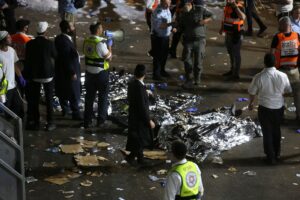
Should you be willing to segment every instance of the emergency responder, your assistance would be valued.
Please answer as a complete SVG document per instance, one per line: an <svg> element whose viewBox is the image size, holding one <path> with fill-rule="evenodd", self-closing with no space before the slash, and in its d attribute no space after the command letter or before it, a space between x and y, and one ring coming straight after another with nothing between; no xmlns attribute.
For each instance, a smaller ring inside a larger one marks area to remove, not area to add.
<svg viewBox="0 0 300 200"><path fill-rule="evenodd" d="M169 11L170 4L170 0L162 0L159 6L154 11L152 15L151 22L152 27L151 35L153 42L152 51L153 49L153 79L156 80L162 80L162 77L169 77L170 75L165 71L165 67L168 55L169 45L169 37L171 33L172 27L172 22L171 24L172 19L170 9Z"/></svg>
<svg viewBox="0 0 300 200"><path fill-rule="evenodd" d="M299 102L300 100L298 96L296 87L299 83L299 72L297 63L298 63L299 50L300 46L300 37L298 33L292 31L291 26L291 22L290 17L286 16L279 19L279 33L275 34L272 41L271 46L271 53L275 54L276 60L276 65L277 69L287 74L293 90L295 106L296 108L296 116L299 121L300 117L300 105L296 102Z"/></svg>
<svg viewBox="0 0 300 200"><path fill-rule="evenodd" d="M238 80L239 78L239 74L241 63L241 55L240 51L242 42L242 35L243 31L244 21L246 17L243 11L244 10L241 4L236 2L236 0L227 0L226 7L225 5L224 12L224 19L223 19L219 33L221 34L225 31L225 43L228 53L230 56L231 67L230 71L227 72L222 75L228 78L226 79L228 80Z"/></svg>
<svg viewBox="0 0 300 200"><path fill-rule="evenodd" d="M5 103L6 98L5 96L7 92L8 84L8 82L5 76L5 74L3 69L3 65L4 64L0 63L0 72L1 70L0 75L0 101L1 103Z"/></svg>
<svg viewBox="0 0 300 200"><path fill-rule="evenodd" d="M90 31L92 36L89 37L84 40L83 49L85 56L86 71L85 82L86 91L85 100L84 123L84 128L90 128L92 125L93 105L97 91L98 93L98 108L97 125L99 126L104 123L107 117L108 102L109 82L109 62L112 57L112 52L111 47L113 43L112 39L106 39L100 36L103 34L103 29L101 23L98 22L90 25Z"/></svg>
<svg viewBox="0 0 300 200"><path fill-rule="evenodd" d="M185 74L186 81L183 86L188 89L194 86L199 86L200 82L200 78L203 67L203 60L204 58L206 41L205 36L206 36L205 29L206 29L205 25L211 21L213 14L204 7L203 6L203 0L193 0L194 6L192 6L191 1L187 0L185 6L187 10L191 10L189 12L185 12L182 16L179 25L179 30L183 32L183 53L182 58L184 62ZM192 71L194 78L194 85L191 77Z"/></svg>
<svg viewBox="0 0 300 200"><path fill-rule="evenodd" d="M187 152L187 147L183 142L179 141L174 141L171 146L173 157L172 155L172 160L174 163L168 175L164 195L164 200L187 199L196 200L200 200L203 195L204 191L203 185L202 183L201 172L198 166L194 163L190 161L187 161L185 157Z"/></svg>

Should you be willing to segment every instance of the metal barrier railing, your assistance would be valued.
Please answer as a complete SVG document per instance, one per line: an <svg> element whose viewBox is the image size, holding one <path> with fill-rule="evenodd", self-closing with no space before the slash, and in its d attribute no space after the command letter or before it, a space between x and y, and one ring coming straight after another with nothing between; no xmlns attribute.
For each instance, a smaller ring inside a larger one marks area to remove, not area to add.
<svg viewBox="0 0 300 200"><path fill-rule="evenodd" d="M0 199L11 200L26 200L25 180L24 159L23 138L22 119L20 118L2 103L0 103L0 109L4 112L5 116L0 116L0 141L2 144L0 147L0 180L3 179L1 182L5 182L5 185L0 186ZM14 184L14 179L16 184L9 185L9 182L6 183L6 177L8 181L12 179ZM10 156L7 152L11 152ZM9 157L15 157L15 159ZM12 194L13 191L16 194ZM12 153L14 156L11 156ZM7 154L8 156L4 156ZM1 172L3 173L1 176ZM2 187L3 191L1 191Z"/></svg>

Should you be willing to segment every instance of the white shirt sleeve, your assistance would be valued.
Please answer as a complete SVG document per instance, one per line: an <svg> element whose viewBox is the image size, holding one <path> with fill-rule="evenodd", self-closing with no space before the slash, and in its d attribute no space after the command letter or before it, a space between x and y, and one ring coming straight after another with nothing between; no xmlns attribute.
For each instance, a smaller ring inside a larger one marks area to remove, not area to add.
<svg viewBox="0 0 300 200"><path fill-rule="evenodd" d="M248 89L248 93L251 95L256 95L258 91L257 79L256 75L252 80L252 81Z"/></svg>
<svg viewBox="0 0 300 200"><path fill-rule="evenodd" d="M163 200L175 200L175 196L178 194L179 194L181 183L181 179L180 175L174 172L167 177L167 180L165 188Z"/></svg>
<svg viewBox="0 0 300 200"><path fill-rule="evenodd" d="M201 172L198 166L197 164L197 169L200 175L199 179L200 177L199 190L201 197L202 197L204 193L204 189L203 185Z"/></svg>
<svg viewBox="0 0 300 200"><path fill-rule="evenodd" d="M19 60L19 59L15 50L13 49L12 49L14 53L14 63L18 62Z"/></svg>
<svg viewBox="0 0 300 200"><path fill-rule="evenodd" d="M97 52L100 57L103 58L109 53L110 53L107 47L106 43L100 42L99 42L96 47ZM111 56L110 54L108 58Z"/></svg>
<svg viewBox="0 0 300 200"><path fill-rule="evenodd" d="M288 79L287 75L285 75L284 80L284 85L285 85L284 89L284 93L291 93L292 91L292 90L289 79Z"/></svg>

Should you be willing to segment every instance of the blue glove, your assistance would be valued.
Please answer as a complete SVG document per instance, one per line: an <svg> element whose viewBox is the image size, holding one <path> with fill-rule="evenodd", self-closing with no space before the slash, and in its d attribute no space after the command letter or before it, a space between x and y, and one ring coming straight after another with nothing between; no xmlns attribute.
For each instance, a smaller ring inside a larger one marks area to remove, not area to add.
<svg viewBox="0 0 300 200"><path fill-rule="evenodd" d="M111 47L113 44L113 39L109 38L109 40L108 38L106 43L108 47Z"/></svg>
<svg viewBox="0 0 300 200"><path fill-rule="evenodd" d="M22 86L20 87L25 87L26 85L26 81L23 77L22 75L18 77L20 85Z"/></svg>

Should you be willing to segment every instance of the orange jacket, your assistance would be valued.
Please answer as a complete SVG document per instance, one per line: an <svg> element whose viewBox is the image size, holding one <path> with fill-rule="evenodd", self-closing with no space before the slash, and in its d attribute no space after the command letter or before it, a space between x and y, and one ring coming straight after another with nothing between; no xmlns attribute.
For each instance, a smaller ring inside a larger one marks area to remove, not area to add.
<svg viewBox="0 0 300 200"><path fill-rule="evenodd" d="M31 37L30 37L23 33L17 33L11 36L12 40L12 46L15 50L20 60L24 60L25 58L25 46L27 42L31 40Z"/></svg>
<svg viewBox="0 0 300 200"><path fill-rule="evenodd" d="M231 6L227 5L224 8L224 12L223 27L223 31L225 32L232 33L238 31L236 32L240 32L241 31L244 24L244 20L243 20L239 18L232 18L232 14L234 11ZM238 3L237 7L242 7L242 4Z"/></svg>
<svg viewBox="0 0 300 200"><path fill-rule="evenodd" d="M298 33L294 32L291 32L291 35L287 37L284 33L279 33L277 34L278 40L278 42L275 53L276 61L276 67L279 68L283 66L297 66L298 56L299 52L298 50L300 42L299 43Z"/></svg>

